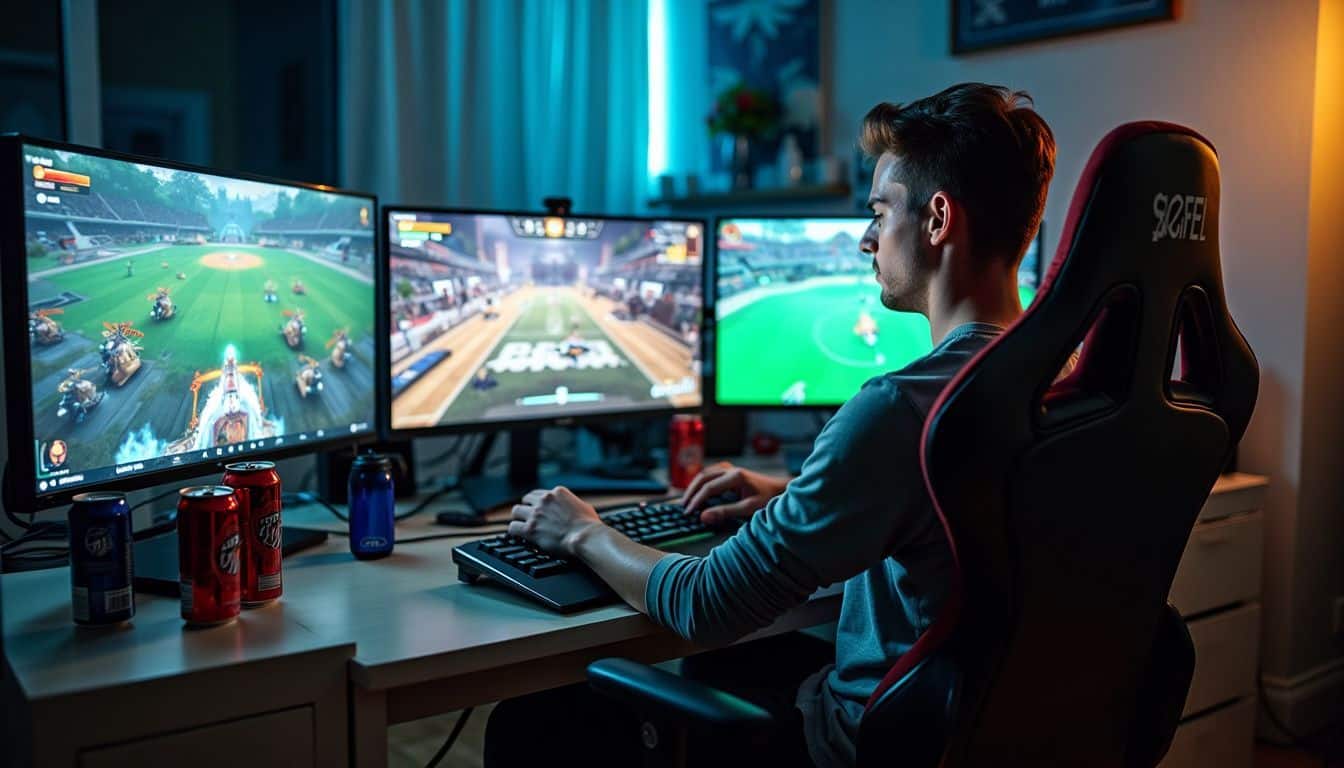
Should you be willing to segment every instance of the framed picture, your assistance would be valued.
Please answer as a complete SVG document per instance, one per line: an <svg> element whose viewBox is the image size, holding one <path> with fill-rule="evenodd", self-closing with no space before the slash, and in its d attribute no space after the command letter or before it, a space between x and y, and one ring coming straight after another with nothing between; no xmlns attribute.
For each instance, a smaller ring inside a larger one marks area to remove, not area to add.
<svg viewBox="0 0 1344 768"><path fill-rule="evenodd" d="M739 83L768 92L778 100L782 111L777 134L757 141L752 151L760 162L773 163L784 135L793 134L805 161L816 159L826 144L824 98L829 54L823 47L831 0L708 0L708 62L712 99ZM711 161L712 171L727 169L725 153L714 152Z"/></svg>
<svg viewBox="0 0 1344 768"><path fill-rule="evenodd" d="M951 29L952 53L958 54L1114 27L1175 18L1176 0L952 0Z"/></svg>

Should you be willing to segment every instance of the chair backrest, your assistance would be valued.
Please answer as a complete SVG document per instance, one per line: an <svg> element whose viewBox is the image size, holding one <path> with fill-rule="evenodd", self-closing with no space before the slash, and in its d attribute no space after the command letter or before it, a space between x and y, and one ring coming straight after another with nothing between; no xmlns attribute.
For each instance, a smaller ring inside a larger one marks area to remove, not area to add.
<svg viewBox="0 0 1344 768"><path fill-rule="evenodd" d="M910 670L929 669L957 681L958 692L940 698L950 711L944 765L1122 765L1170 584L1197 514L1251 416L1258 387L1258 365L1226 308L1219 255L1219 165L1213 145L1190 128L1142 121L1115 128L1095 149L1075 192L1054 260L1033 305L950 381L926 419L922 455L926 483L952 543L961 579L941 616L892 671L870 701L866 721L902 686L911 688ZM1071 374L1055 380L1074 351L1079 357Z"/></svg>

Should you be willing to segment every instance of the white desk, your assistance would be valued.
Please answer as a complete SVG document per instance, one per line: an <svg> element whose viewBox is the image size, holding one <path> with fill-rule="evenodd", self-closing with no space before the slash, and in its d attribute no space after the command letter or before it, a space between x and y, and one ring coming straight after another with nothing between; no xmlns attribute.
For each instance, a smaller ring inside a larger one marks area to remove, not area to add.
<svg viewBox="0 0 1344 768"><path fill-rule="evenodd" d="M450 552L455 539L398 543L392 556L380 561L356 562L349 557L344 538L334 537L321 549L303 553L285 563L286 612L322 636L343 638L357 646L350 668L354 762L361 766L385 764L387 752L386 730L389 725L582 680L588 662L615 654L650 662L685 656L697 649L624 605L599 608L564 617L497 587L458 583ZM840 591L835 588L821 593L762 632L762 636L827 622L839 615Z"/></svg>
<svg viewBox="0 0 1344 768"><path fill-rule="evenodd" d="M15 730L30 739L19 747L43 765L160 764L167 755L176 764L236 766L208 752L230 738L265 739L273 747L254 751L253 765L335 765L349 760L360 767L386 764L388 725L581 680L587 662L611 654L652 662L686 655L696 649L623 605L558 616L499 588L459 584L449 551L461 538L398 543L392 557L368 563L353 560L344 537L334 536L322 546L285 560L285 598L277 605L245 613L237 625L191 632L183 631L175 601L140 594L134 627L110 632L80 630L70 622L67 568L3 576L5 651L21 690L6 692L7 709L19 718ZM1221 480L1203 519L1257 507L1265 480L1240 476ZM839 613L840 593L834 588L821 593L759 634L766 635L831 621ZM1208 599L1193 577L1221 572L1189 552L1172 595L1183 602ZM1172 756L1205 754L1209 721L1226 719L1225 714L1188 721L1178 735ZM282 736L309 723L315 738L300 750ZM1197 668L1195 690L1218 671Z"/></svg>
<svg viewBox="0 0 1344 768"><path fill-rule="evenodd" d="M2 692L14 742L3 747L15 756L15 765L148 765L237 766L237 743L248 743L250 766L340 765L348 758L347 665L355 649L350 641L320 635L300 623L284 603L247 611L233 624L202 630L185 630L176 600L137 594L137 614L131 624L113 628L82 628L72 623L68 567L3 576L5 651L13 689Z"/></svg>
<svg viewBox="0 0 1344 768"><path fill-rule="evenodd" d="M32 752L43 765L89 765L92 747L144 736L141 753L117 753L111 764L157 763L191 754L193 768L212 764L197 751L215 741L220 731L198 730L185 746L149 737L253 715L267 717L307 700L321 721L311 753L273 748L274 765L334 765L349 761L362 767L386 764L388 725L582 680L587 663L612 654L652 662L685 656L697 649L622 604L563 617L497 587L459 583L450 548L471 536L398 543L391 557L366 563L354 560L342 535L285 560L285 595L277 605L244 613L237 625L188 632L182 628L176 601L139 594L133 626L108 632L79 629L71 622L68 568L3 576L5 649L22 690L9 692L7 699L33 714L17 727L33 733ZM826 590L758 635L762 636L827 622L839 615L840 591ZM332 724L332 699L314 694L318 678L330 685L339 677L340 707L348 706L349 717Z"/></svg>

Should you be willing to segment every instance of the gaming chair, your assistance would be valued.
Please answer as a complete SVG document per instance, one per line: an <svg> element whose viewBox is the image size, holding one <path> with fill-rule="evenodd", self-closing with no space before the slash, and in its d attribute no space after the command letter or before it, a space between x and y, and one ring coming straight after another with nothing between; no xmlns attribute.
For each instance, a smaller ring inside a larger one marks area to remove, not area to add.
<svg viewBox="0 0 1344 768"><path fill-rule="evenodd" d="M1251 417L1258 386L1258 366L1226 308L1219 255L1219 165L1212 143L1188 127L1139 121L1112 130L1095 149L1075 191L1056 255L1032 306L951 380L925 418L921 459L926 485L949 538L960 576L941 614L891 669L868 702L857 736L859 766L1156 765L1169 748L1193 672L1194 652L1185 624L1165 600L1189 534L1206 497ZM735 733L746 742L769 731L768 715L751 704L661 671L612 658L589 666L592 687L630 702L646 714L645 739L660 724ZM1057 376L1075 350L1078 362L1063 379Z"/></svg>

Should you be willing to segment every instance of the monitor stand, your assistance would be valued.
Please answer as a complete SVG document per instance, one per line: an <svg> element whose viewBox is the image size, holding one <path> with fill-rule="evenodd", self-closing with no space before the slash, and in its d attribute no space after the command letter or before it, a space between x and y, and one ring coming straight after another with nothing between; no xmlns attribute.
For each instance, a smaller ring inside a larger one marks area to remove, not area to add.
<svg viewBox="0 0 1344 768"><path fill-rule="evenodd" d="M468 505L480 516L498 507L517 503L528 491L562 485L579 495L660 494L668 492L667 485L654 479L646 471L617 468L607 471L540 473L540 428L519 428L509 431L508 471L504 476L488 476L483 472L497 433L490 434L460 482L462 493Z"/></svg>
<svg viewBox="0 0 1344 768"><path fill-rule="evenodd" d="M134 542L134 589L139 592L177 598L179 594L178 532L173 530ZM282 556L286 557L299 551L320 544L327 539L329 534L325 531L283 526L282 531Z"/></svg>

